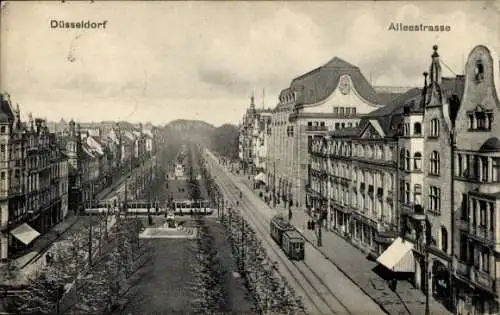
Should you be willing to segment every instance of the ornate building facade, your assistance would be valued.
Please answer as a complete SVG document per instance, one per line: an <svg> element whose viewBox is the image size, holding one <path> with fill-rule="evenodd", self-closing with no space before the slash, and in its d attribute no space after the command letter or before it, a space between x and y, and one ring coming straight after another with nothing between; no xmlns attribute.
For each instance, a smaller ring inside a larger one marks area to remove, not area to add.
<svg viewBox="0 0 500 315"><path fill-rule="evenodd" d="M375 91L357 67L339 58L335 57L326 64L292 80L289 87L281 91L278 104L273 112L272 125L272 135L269 143L268 152L270 159L277 169L271 174L268 168L268 177L278 174L276 178L271 178L270 182L277 195L277 199L290 200L298 206L313 207L306 200L306 187L308 187L308 170L310 162L308 149L314 136L322 134L329 130L335 130L357 126L360 120L360 116L381 107L381 102Z"/></svg>
<svg viewBox="0 0 500 315"><path fill-rule="evenodd" d="M465 68L465 86L460 108L456 116L455 125L454 185L452 209L455 213L457 227L452 244L456 258L455 267L458 314L499 314L500 272L500 151L500 93L500 59L493 51L484 46L477 46L470 52Z"/></svg>
<svg viewBox="0 0 500 315"><path fill-rule="evenodd" d="M4 261L17 256L29 249L33 241L39 236L46 233L55 225L62 221L68 213L68 188L67 158L58 145L56 136L50 133L44 120L31 118L27 124L21 122L19 108L14 109L7 94L1 95L0 122L0 159L1 163L0 178L1 195L0 199L1 219L0 259Z"/></svg>

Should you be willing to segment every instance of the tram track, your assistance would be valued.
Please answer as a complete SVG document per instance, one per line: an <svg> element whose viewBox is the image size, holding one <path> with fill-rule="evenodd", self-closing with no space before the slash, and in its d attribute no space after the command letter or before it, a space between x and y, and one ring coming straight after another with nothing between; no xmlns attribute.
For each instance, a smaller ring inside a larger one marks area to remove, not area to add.
<svg viewBox="0 0 500 315"><path fill-rule="evenodd" d="M300 288L301 295L307 299L308 308L311 313L315 314L319 313L324 314L353 314L349 309L333 292L317 272L308 265L306 261L291 261L277 244L269 237L268 228L269 223L266 219L251 210L255 207L251 201L247 198L238 198L240 189L223 169L212 160L209 162L213 168L219 168L218 176L214 180L219 183L224 194L234 201L238 201L242 210L242 214L262 237L262 241L266 243L271 251L270 256L275 256L276 260L280 261L285 270L281 270L285 277L294 281L296 287Z"/></svg>

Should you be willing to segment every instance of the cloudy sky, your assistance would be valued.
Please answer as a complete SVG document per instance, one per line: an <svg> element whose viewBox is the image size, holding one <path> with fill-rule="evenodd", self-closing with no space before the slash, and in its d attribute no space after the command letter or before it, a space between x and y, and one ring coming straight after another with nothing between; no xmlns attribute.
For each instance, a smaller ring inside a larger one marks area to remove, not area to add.
<svg viewBox="0 0 500 315"><path fill-rule="evenodd" d="M178 118L200 119L218 125L238 122L248 105L250 95L255 91L257 105L262 106L265 88L264 106L276 106L279 91L288 86L293 78L325 63L335 55L358 66L373 85L413 86L422 84L421 72L428 68L433 45L438 44L441 57L450 70L445 67L445 75L460 74L470 49L477 44L485 44L494 49L499 47L500 6L491 2L441 1L401 2L166 2L98 1L94 2L8 2L1 8L1 90L10 94L12 101L19 104L22 112L54 120L73 118L82 121L119 120L150 122L159 125ZM451 32L396 32L387 30L392 22L410 24L440 24L451 26ZM107 22L105 30L54 29L50 27L50 20Z"/></svg>

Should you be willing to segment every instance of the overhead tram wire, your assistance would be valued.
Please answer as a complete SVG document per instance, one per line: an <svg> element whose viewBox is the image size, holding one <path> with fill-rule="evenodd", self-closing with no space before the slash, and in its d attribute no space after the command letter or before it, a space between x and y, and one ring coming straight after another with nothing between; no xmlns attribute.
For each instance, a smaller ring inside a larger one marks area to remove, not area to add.
<svg viewBox="0 0 500 315"><path fill-rule="evenodd" d="M440 59L440 61L453 75L457 76L457 74L450 68L452 67L450 67L445 63L443 59Z"/></svg>

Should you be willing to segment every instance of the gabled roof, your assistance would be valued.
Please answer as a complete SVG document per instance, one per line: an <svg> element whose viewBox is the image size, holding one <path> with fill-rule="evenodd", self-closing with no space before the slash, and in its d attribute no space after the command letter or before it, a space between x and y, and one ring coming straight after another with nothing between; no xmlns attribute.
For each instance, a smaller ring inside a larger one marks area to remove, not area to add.
<svg viewBox="0 0 500 315"><path fill-rule="evenodd" d="M10 122L14 120L14 114L11 103L10 98L7 94L0 94L0 123L6 123Z"/></svg>
<svg viewBox="0 0 500 315"><path fill-rule="evenodd" d="M376 104L381 104L380 100L373 88L363 75L357 66L351 64L338 57L333 57L328 63L294 79L291 83L289 88L285 89L281 94L288 93L292 90L298 92L297 104L312 104L323 100L329 96L335 89L339 82L340 77L344 75L349 75L351 79L355 89L360 96L369 102Z"/></svg>
<svg viewBox="0 0 500 315"><path fill-rule="evenodd" d="M95 139L91 136L89 136L85 139L85 143L87 147L95 156L100 155L104 155L104 151L102 145Z"/></svg>

